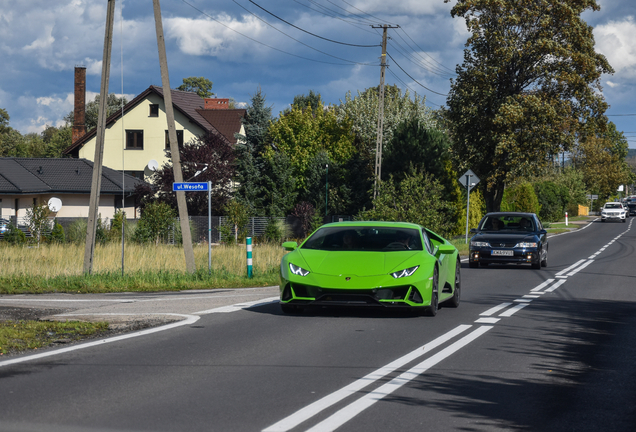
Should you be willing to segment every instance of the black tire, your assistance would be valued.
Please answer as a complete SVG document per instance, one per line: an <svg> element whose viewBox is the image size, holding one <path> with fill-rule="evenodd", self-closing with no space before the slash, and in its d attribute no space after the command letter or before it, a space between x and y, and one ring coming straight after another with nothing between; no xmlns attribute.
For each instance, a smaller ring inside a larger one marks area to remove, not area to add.
<svg viewBox="0 0 636 432"><path fill-rule="evenodd" d="M297 306L286 304L280 304L281 309L283 313L288 314L297 314L302 312L302 308L301 308Z"/></svg>
<svg viewBox="0 0 636 432"><path fill-rule="evenodd" d="M532 269L539 270L541 270L541 263L540 258L539 256L536 263L532 263L531 265Z"/></svg>
<svg viewBox="0 0 636 432"><path fill-rule="evenodd" d="M456 308L460 305L461 289L461 273L460 275L461 264L459 259L456 264L454 291L453 296L445 303L451 307Z"/></svg>
<svg viewBox="0 0 636 432"><path fill-rule="evenodd" d="M546 249L545 257L542 261L541 259L541 264L540 262L541 267L547 267L547 260L548 256L548 252Z"/></svg>
<svg viewBox="0 0 636 432"><path fill-rule="evenodd" d="M439 307L438 286L439 279L438 274L438 270L435 266L433 277L433 284L431 296L431 305L427 308L426 313L429 316L436 316Z"/></svg>

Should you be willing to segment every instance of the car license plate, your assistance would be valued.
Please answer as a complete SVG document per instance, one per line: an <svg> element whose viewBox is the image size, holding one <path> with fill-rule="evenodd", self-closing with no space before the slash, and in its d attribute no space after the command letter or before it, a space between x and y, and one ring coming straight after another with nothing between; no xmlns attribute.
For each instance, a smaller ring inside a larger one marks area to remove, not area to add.
<svg viewBox="0 0 636 432"><path fill-rule="evenodd" d="M490 253L494 256L512 256L514 255L514 251L510 250L492 250L492 253Z"/></svg>

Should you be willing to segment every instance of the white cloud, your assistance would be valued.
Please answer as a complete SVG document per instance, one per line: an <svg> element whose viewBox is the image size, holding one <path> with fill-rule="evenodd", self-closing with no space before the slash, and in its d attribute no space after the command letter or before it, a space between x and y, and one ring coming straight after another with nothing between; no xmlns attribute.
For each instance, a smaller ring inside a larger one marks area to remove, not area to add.
<svg viewBox="0 0 636 432"><path fill-rule="evenodd" d="M371 19L375 21L384 15L394 15L400 13L405 13L413 15L433 15L445 10L450 10L451 5L445 4L443 0L403 0L391 2L384 0L359 0L349 3L354 7L349 7L343 5L347 10L360 16ZM379 18L372 18L367 14L378 14Z"/></svg>
<svg viewBox="0 0 636 432"><path fill-rule="evenodd" d="M234 60L247 54L251 56L258 55L259 50L254 50L254 42L240 35L241 34L258 41L262 39L265 26L262 22L251 16L244 16L241 22L227 15L222 15L215 18L218 22L208 19L170 18L165 20L165 28L166 38L176 39L179 49L186 54L200 56L206 55L223 58L224 56ZM268 42L272 40L268 37Z"/></svg>
<svg viewBox="0 0 636 432"><path fill-rule="evenodd" d="M599 25L594 29L594 33L598 51L606 56L609 62L615 70L615 79L626 79L636 77L636 46L633 42L636 38L636 23L631 15L619 21L610 21L604 25Z"/></svg>

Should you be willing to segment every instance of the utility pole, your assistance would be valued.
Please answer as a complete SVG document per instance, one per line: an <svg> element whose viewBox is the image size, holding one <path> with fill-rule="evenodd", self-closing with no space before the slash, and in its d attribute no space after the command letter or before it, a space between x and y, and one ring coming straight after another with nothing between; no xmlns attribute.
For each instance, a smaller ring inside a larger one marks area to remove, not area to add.
<svg viewBox="0 0 636 432"><path fill-rule="evenodd" d="M168 131L174 178L177 183L183 182L183 176L180 163L180 156L178 146L169 78L164 36L163 31L160 4L159 0L153 0L154 13L158 48L163 90L163 95L168 126ZM196 272L188 214L184 191L177 191L176 193L184 250L187 271L191 274Z"/></svg>
<svg viewBox="0 0 636 432"><path fill-rule="evenodd" d="M383 132L384 110L385 79L386 57L387 35L387 28L399 28L399 26L385 25L380 26L372 25L371 28L383 28L381 65L381 75L379 91L378 124L377 130L376 149L375 174L374 187L374 193L373 197L375 200L378 190L379 183L381 180L382 145Z"/></svg>
<svg viewBox="0 0 636 432"><path fill-rule="evenodd" d="M89 217L88 215L83 272L89 275L92 271L96 231L97 227L98 211L100 196L105 132L110 66L114 20L115 0L108 0L106 24L104 44L99 111L96 138L95 156L93 166L91 190L89 205Z"/></svg>

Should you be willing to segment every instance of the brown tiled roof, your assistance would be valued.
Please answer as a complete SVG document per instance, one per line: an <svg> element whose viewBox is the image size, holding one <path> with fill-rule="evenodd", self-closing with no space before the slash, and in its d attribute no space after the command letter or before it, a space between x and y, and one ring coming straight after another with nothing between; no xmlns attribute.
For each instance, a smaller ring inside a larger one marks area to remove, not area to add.
<svg viewBox="0 0 636 432"><path fill-rule="evenodd" d="M206 131L223 135L211 124L196 111L203 108L204 104L204 100L195 93L171 89L173 107L184 115L191 121ZM163 88L152 85L150 87L126 104L123 109L124 113L128 112L138 104L150 94L153 93L158 95L163 99ZM87 142L96 135L96 128L94 128L80 139L64 150L64 154L72 154L77 151ZM106 127L110 126L118 120L122 115L121 111L118 111L107 118L106 123Z"/></svg>
<svg viewBox="0 0 636 432"><path fill-rule="evenodd" d="M230 109L224 110L206 109L197 109L196 111L210 124L217 130L232 144L236 144L237 139L233 135L241 130L242 120L246 113L246 109Z"/></svg>
<svg viewBox="0 0 636 432"><path fill-rule="evenodd" d="M77 193L90 193L92 180L93 162L85 159L63 158L0 158L0 194ZM125 175L108 167L102 167L101 193L122 193L122 179L124 183L124 192L131 193L137 185L145 182L129 175Z"/></svg>

